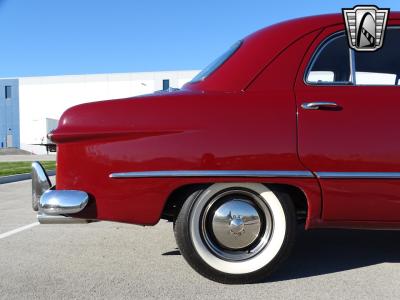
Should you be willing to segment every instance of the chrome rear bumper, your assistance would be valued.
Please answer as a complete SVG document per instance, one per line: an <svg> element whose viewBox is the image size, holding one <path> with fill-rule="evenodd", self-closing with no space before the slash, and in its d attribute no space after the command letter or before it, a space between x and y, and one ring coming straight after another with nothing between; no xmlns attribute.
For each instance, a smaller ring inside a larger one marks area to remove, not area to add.
<svg viewBox="0 0 400 300"><path fill-rule="evenodd" d="M37 218L40 224L86 224L92 221L92 220L81 219L59 215L47 215L39 212L37 215Z"/></svg>
<svg viewBox="0 0 400 300"><path fill-rule="evenodd" d="M80 212L85 208L89 200L88 194L82 191L68 190L56 190L52 185L50 180L41 164L38 162L32 162L32 197L33 201L38 201L38 221L42 224L56 224L79 223L87 223L89 220L75 218L65 215L68 215Z"/></svg>
<svg viewBox="0 0 400 300"><path fill-rule="evenodd" d="M88 202L88 197L87 193L81 191L65 190L57 190L51 189L44 192L39 201L39 211L49 215L72 214L77 213L83 210L86 206Z"/></svg>

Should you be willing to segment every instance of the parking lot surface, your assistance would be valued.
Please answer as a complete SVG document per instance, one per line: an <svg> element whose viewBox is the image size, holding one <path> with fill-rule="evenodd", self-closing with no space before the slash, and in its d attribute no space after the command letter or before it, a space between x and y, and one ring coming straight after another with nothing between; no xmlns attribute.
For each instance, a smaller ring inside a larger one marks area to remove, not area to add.
<svg viewBox="0 0 400 300"><path fill-rule="evenodd" d="M171 224L163 221L153 227L145 227L107 222L101 222L84 225L37 225L35 215L30 206L30 181L0 185L0 299L148 299L152 298L173 299L398 299L400 295L400 232L323 230L305 232L300 230L295 248L290 259L268 282L258 284L229 286L216 283L203 278L192 270L185 262L176 247Z"/></svg>

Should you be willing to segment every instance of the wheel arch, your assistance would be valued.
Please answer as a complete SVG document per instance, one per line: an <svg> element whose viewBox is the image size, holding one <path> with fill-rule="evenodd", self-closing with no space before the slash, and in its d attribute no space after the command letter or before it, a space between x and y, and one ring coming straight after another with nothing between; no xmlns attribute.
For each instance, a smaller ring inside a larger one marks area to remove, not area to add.
<svg viewBox="0 0 400 300"><path fill-rule="evenodd" d="M214 183L196 183L190 184L183 185L177 188L171 192L166 201L160 218L170 221L174 221L179 213L184 203L189 196L194 192L200 189L204 189L213 184ZM302 189L294 185L285 184L277 183L269 183L265 182L263 184L273 191L286 192L289 196L293 202L296 211L297 221L301 223L306 222L309 211L309 206L308 201L306 195Z"/></svg>

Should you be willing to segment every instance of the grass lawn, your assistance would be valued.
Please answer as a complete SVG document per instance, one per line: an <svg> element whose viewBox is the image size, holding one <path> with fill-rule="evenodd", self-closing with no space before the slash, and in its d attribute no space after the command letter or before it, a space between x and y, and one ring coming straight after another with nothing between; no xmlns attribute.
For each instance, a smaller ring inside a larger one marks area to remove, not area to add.
<svg viewBox="0 0 400 300"><path fill-rule="evenodd" d="M6 176L25 173L30 173L31 171L31 162L0 162L0 176ZM55 170L56 166L56 162L54 161L42 161L41 163L46 170Z"/></svg>

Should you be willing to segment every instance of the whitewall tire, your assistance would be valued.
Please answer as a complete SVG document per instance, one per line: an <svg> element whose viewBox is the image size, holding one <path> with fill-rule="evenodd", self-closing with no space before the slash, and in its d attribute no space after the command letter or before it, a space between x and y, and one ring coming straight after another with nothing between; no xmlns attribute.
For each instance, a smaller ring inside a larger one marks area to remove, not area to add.
<svg viewBox="0 0 400 300"><path fill-rule="evenodd" d="M271 188L259 183L217 183L205 188L200 189L190 195L185 202L176 220L174 230L178 246L183 256L194 269L204 276L216 281L226 283L249 283L262 281L275 270L289 254L295 237L296 222L294 206L288 195L283 190Z"/></svg>

